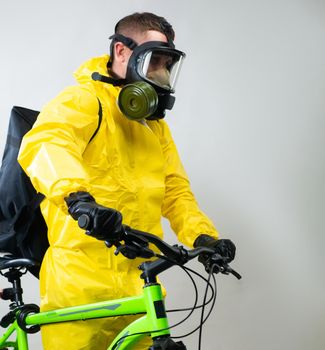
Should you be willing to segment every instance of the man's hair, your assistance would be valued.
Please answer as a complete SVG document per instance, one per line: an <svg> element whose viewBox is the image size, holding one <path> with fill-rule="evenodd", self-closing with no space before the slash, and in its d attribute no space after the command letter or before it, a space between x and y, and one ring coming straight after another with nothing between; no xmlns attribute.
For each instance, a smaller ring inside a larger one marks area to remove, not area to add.
<svg viewBox="0 0 325 350"><path fill-rule="evenodd" d="M168 41L172 46L174 41L175 33L171 24L163 17L158 16L152 13L147 12L139 13L138 12L127 16L118 21L115 27L115 34L121 34L126 37L132 37L132 34L137 33L143 33L149 30L154 30L159 32L165 35ZM114 59L114 44L117 39L113 39L110 46L110 58L107 64L107 68L110 70L112 66Z"/></svg>
<svg viewBox="0 0 325 350"><path fill-rule="evenodd" d="M116 24L115 29L115 34L122 34L128 36L135 32L142 33L149 30L153 30L163 33L167 38L168 42L174 42L175 33L173 29L171 24L163 17L158 16L152 13L147 12L139 13L138 12L127 16L123 18Z"/></svg>

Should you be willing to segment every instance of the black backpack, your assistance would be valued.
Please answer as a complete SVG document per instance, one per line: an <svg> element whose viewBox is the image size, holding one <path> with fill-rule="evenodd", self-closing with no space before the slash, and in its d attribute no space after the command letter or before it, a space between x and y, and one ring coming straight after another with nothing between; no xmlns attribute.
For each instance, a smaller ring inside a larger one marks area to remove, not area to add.
<svg viewBox="0 0 325 350"><path fill-rule="evenodd" d="M0 252L10 253L16 257L29 258L41 263L49 244L47 236L47 227L40 210L40 203L44 199L44 195L36 192L29 178L19 164L17 159L22 139L25 134L31 129L37 118L39 112L25 108L14 106L11 112L6 142L0 172ZM99 99L99 119L98 126L89 142L91 141L96 134L100 126L102 117L102 108ZM40 266L34 267L29 270L32 274L38 278Z"/></svg>

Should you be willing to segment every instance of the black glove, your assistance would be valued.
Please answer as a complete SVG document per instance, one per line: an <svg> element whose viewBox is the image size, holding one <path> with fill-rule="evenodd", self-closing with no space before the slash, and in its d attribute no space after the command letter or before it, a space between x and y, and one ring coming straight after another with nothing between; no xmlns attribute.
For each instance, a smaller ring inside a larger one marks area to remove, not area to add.
<svg viewBox="0 0 325 350"><path fill-rule="evenodd" d="M213 248L216 251L214 252L218 254L224 259L226 263L229 263L235 258L236 248L234 244L231 240L227 239L220 239L216 240L216 239L210 236L205 234L200 234L202 235L198 236L194 243L194 247L204 246L205 247ZM207 261L208 257L207 254L203 254L201 255L200 255L198 260L205 265Z"/></svg>
<svg viewBox="0 0 325 350"><path fill-rule="evenodd" d="M122 224L122 214L117 210L105 207L96 203L95 199L87 192L75 192L66 197L65 200L68 206L68 213L77 221L81 215L86 214L89 220L86 226L86 233L100 240L103 240L111 242L120 240L124 232Z"/></svg>

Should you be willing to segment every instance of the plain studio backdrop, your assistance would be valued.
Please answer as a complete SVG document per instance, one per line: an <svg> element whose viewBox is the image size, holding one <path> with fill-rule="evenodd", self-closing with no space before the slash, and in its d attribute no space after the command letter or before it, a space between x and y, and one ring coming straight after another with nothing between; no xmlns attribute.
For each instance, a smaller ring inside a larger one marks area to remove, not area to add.
<svg viewBox="0 0 325 350"><path fill-rule="evenodd" d="M166 116L201 208L211 217L223 237L231 238L238 247L237 257L233 265L243 276L241 282L230 276L217 276L218 292L216 307L203 332L203 349L222 350L247 349L251 350L296 349L324 350L325 346L325 328L324 226L325 168L324 151L325 101L325 3L320 0L261 0L216 0L202 1L186 0L142 1L122 0L18 1L1 1L0 10L0 77L1 152L4 146L9 115L12 104L39 109L65 86L75 84L71 73L88 58L108 52L109 40L118 19L135 11L150 11L166 17L176 29L176 46L187 54L177 86L175 108ZM169 308L190 306L193 302L194 292L186 276L177 268L161 276L168 291L167 304ZM23 278L25 302L38 302L38 280L27 276ZM173 331L175 335L185 334L200 322L197 315L183 326ZM184 340L190 349L197 349L197 334ZM41 349L39 335L31 336L31 349ZM164 222L167 241L175 240L168 223ZM1 316L9 303L0 301ZM191 264L202 272L200 264ZM3 278L0 286L7 285Z"/></svg>

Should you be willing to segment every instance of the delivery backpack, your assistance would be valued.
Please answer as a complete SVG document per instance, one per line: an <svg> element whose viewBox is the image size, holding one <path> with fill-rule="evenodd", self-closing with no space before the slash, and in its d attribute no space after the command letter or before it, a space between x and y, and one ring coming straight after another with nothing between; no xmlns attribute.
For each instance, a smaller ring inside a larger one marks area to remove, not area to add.
<svg viewBox="0 0 325 350"><path fill-rule="evenodd" d="M0 172L0 252L10 253L14 256L32 259L36 261L40 264L49 245L47 234L47 226L40 210L40 204L44 198L43 194L37 193L29 178L19 164L17 159L22 139L25 134L31 129L37 118L39 112L25 108L14 106L11 112L6 142ZM99 129L102 117L102 108L99 99L99 120L97 128L91 138L89 142L93 139ZM40 266L36 266L29 269L32 274L38 278Z"/></svg>

